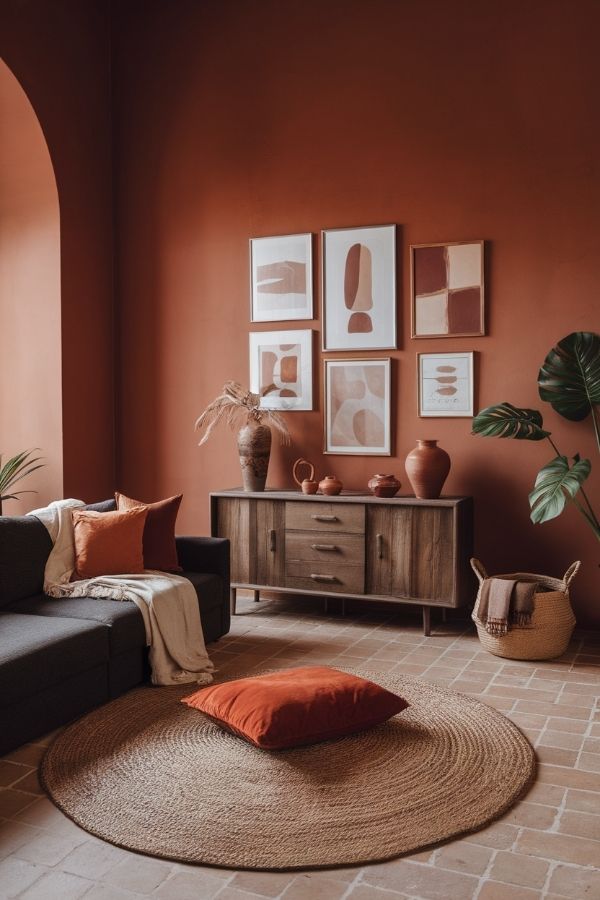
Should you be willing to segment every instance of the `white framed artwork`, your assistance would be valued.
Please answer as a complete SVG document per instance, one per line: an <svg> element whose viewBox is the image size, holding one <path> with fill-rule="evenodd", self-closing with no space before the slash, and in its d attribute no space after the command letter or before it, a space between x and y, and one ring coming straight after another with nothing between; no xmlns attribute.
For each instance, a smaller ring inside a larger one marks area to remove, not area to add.
<svg viewBox="0 0 600 900"><path fill-rule="evenodd" d="M379 359L361 359L325 360L325 441L324 452L328 454L378 455L391 455L391 425L390 378L391 362L389 358Z"/></svg>
<svg viewBox="0 0 600 900"><path fill-rule="evenodd" d="M254 238L250 240L251 304L251 322L299 320L311 320L313 316L312 233L281 236Z"/></svg>
<svg viewBox="0 0 600 900"><path fill-rule="evenodd" d="M322 231L323 281L323 350L331 351L395 349L397 344L396 329L396 225L386 225L326 230Z"/></svg>
<svg viewBox="0 0 600 900"><path fill-rule="evenodd" d="M474 352L423 353L417 354L418 378L418 404L420 417L472 417L474 413Z"/></svg>
<svg viewBox="0 0 600 900"><path fill-rule="evenodd" d="M288 331L258 332L250 332L250 391L261 395L261 408L285 411L313 410L312 334L312 330L292 330Z"/></svg>

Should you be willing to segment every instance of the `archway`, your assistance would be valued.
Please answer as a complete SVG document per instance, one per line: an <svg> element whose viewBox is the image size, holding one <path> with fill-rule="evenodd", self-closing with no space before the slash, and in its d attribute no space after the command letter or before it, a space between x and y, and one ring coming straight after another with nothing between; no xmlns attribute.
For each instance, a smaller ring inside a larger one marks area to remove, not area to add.
<svg viewBox="0 0 600 900"><path fill-rule="evenodd" d="M35 112L22 87L5 63L0 59L0 451L5 459L23 449L39 447L46 465L15 488L37 491L5 504L4 514L17 515L63 495L63 476L61 353L60 214L56 180L47 144Z"/></svg>

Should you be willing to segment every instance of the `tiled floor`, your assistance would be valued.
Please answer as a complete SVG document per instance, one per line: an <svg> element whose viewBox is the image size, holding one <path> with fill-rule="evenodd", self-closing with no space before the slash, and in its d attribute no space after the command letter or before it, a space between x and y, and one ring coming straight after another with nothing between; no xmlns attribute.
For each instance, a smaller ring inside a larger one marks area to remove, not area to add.
<svg viewBox="0 0 600 900"><path fill-rule="evenodd" d="M431 638L422 637L419 620L397 606L377 611L363 605L344 618L334 611L328 617L315 601L264 600L258 604L242 599L230 635L209 649L221 672L312 663L357 664L373 671L400 671L477 696L509 716L534 743L540 764L537 781L525 798L499 820L481 832L398 860L360 868L294 873L237 872L171 863L119 850L89 835L67 820L40 792L35 771L48 740L24 746L0 760L0 897L28 900L122 900L145 897L175 900L282 898L286 900L393 900L400 897L433 900L511 900L600 898L600 717L597 704L600 691L600 636L579 634L564 658L545 663L520 663L498 659L481 650L476 636L465 621L435 626Z"/></svg>

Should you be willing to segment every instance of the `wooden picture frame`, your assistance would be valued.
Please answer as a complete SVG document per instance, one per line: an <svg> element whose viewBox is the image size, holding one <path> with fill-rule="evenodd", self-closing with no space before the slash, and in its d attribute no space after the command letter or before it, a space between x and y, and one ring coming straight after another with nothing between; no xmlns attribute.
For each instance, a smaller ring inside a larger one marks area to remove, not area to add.
<svg viewBox="0 0 600 900"><path fill-rule="evenodd" d="M484 240L410 245L411 338L435 338L483 336L485 332L485 301Z"/></svg>

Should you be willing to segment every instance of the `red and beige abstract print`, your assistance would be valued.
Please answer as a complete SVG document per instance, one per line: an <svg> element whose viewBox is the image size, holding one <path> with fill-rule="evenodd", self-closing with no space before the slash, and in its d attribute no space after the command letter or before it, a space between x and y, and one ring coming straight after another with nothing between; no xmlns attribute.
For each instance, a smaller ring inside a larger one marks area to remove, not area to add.
<svg viewBox="0 0 600 900"><path fill-rule="evenodd" d="M312 319L312 287L311 234L252 239L251 244L252 272L252 321L276 321L290 319Z"/></svg>
<svg viewBox="0 0 600 900"><path fill-rule="evenodd" d="M483 241L468 243L454 243L439 245L417 246L412 248L414 307L414 336L483 335L482 307L483 293Z"/></svg>
<svg viewBox="0 0 600 900"><path fill-rule="evenodd" d="M250 385L252 391L261 395L261 406L265 408L285 410L312 410L312 332L308 329L271 332L254 332L250 334Z"/></svg>

